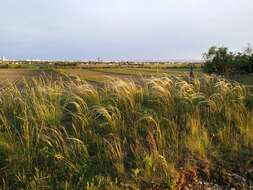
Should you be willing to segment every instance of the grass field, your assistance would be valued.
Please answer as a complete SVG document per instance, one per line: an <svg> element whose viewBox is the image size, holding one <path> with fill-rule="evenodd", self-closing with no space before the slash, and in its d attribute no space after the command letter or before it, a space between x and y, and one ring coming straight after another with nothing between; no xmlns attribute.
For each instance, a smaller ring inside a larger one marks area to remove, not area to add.
<svg viewBox="0 0 253 190"><path fill-rule="evenodd" d="M22 80L27 79L25 80L30 81L37 78L44 77L50 78L54 80L57 80L61 75L61 74L54 71L47 70L29 69L13 69L7 68L9 69L3 68L5 69L0 69L0 89L3 89L13 84L15 84L18 86L22 85Z"/></svg>
<svg viewBox="0 0 253 190"><path fill-rule="evenodd" d="M169 69L165 68L160 69L154 68L92 68L88 69L61 69L60 71L63 73L74 76L75 75L79 77L88 81L95 81L97 82L108 81L110 77L124 79L129 79L138 80L142 78L158 77L171 76L178 76L176 77L184 76L188 76L189 74L189 69L183 68L173 68ZM195 69L195 73L196 77L200 76L201 74L200 69L196 68L198 69Z"/></svg>
<svg viewBox="0 0 253 190"><path fill-rule="evenodd" d="M195 80L189 80L189 71L185 68L87 68L81 69L41 70L37 69L0 69L0 77L2 88L0 92L0 189L146 189L225 189L233 187L240 189L249 189L253 181L253 94L247 87L239 83L232 82L221 77L206 75L195 69ZM251 85L251 75L245 78L240 77L230 78ZM103 85L92 85L97 84L103 82Z"/></svg>
<svg viewBox="0 0 253 190"><path fill-rule="evenodd" d="M134 78L135 76L127 74L115 73L111 73L94 70L86 69L61 69L60 72L67 75L74 77L76 76L79 77L84 80L95 82L104 82L110 80L111 77L115 78L128 79Z"/></svg>
<svg viewBox="0 0 253 190"><path fill-rule="evenodd" d="M185 74L190 71L189 70L184 68L182 69L159 69L151 68L153 69L143 68L105 68L101 69L91 69L98 72L101 72L111 74L118 74L135 75L153 76L162 76L165 74L173 74L180 75Z"/></svg>
<svg viewBox="0 0 253 190"><path fill-rule="evenodd" d="M203 75L190 83L186 80L178 78L143 78L142 85L130 80L117 80L109 81L99 89L83 81L72 79L55 83L51 80L35 80L21 89L17 87L8 88L1 92L0 105L0 189L7 189L172 189L199 189L236 187L238 189L247 189L252 181L253 155L253 95L246 91L243 85L229 82L223 79Z"/></svg>

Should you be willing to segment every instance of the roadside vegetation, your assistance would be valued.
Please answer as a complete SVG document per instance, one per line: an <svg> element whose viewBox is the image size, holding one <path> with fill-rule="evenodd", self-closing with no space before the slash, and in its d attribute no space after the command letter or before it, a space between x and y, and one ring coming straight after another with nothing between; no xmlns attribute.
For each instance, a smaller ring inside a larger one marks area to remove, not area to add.
<svg viewBox="0 0 253 190"><path fill-rule="evenodd" d="M59 79L54 81L44 78L27 83L21 89L14 85L1 92L0 100L0 189L135 189L181 189L222 188L235 187L239 189L248 189L253 179L253 95L242 84L229 82L222 78L204 75L191 81L187 78L169 77L144 79L140 84L129 80L113 79L105 83L103 87L97 88L84 81L75 79L63 80Z"/></svg>

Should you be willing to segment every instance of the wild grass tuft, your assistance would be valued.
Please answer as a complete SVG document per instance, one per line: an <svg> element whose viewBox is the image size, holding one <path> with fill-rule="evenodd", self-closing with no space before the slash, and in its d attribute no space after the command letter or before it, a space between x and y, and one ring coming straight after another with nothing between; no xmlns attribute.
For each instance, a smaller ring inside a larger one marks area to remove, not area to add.
<svg viewBox="0 0 253 190"><path fill-rule="evenodd" d="M0 93L0 188L5 189L178 189L187 187L194 189L200 189L200 182L214 183L225 187L229 184L239 188L243 186L233 176L241 176L245 188L252 182L253 154L253 114L250 102L252 96L245 86L218 78L207 76L190 81L180 78L157 78L145 79L141 82L127 81L113 79L100 88L91 85L84 81L71 79L66 81L61 80L54 82L47 78L25 82L21 88L14 85Z"/></svg>

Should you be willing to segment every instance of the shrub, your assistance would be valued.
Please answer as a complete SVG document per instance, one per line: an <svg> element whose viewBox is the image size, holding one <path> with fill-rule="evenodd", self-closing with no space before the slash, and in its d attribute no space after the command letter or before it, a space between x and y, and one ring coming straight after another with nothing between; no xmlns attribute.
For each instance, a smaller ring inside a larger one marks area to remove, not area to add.
<svg viewBox="0 0 253 190"><path fill-rule="evenodd" d="M203 68L205 72L210 73L216 73L221 75L238 74L252 73L253 71L253 50L249 47L245 49L242 53L240 52L236 53L230 52L229 53L228 48L222 47L218 48L214 46L209 49L208 53L204 54L205 63Z"/></svg>

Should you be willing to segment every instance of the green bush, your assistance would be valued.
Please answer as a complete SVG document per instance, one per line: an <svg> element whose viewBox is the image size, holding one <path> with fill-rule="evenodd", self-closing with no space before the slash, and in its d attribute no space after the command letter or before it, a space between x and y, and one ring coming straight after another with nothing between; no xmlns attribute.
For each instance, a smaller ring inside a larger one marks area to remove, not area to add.
<svg viewBox="0 0 253 190"><path fill-rule="evenodd" d="M250 47L250 46L243 51L245 52L232 53L234 52L229 52L228 48L222 47L218 48L214 46L209 49L208 53L204 54L205 63L203 68L205 72L210 73L216 73L221 75L238 74L242 74L253 73L253 51Z"/></svg>

